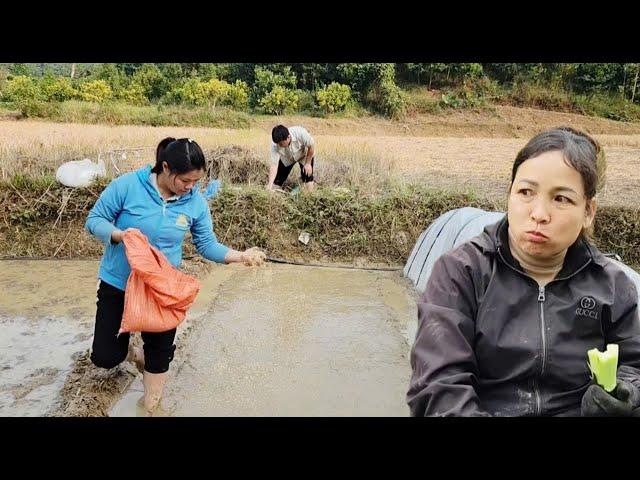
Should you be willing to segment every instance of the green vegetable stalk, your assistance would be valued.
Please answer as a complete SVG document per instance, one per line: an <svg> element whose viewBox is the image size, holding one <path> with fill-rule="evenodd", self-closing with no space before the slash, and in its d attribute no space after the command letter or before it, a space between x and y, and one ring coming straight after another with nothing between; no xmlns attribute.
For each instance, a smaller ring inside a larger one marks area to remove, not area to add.
<svg viewBox="0 0 640 480"><path fill-rule="evenodd" d="M619 348L617 344L608 344L605 352L601 352L596 348L592 349L587 352L589 361L588 364L592 374L592 378L608 392L612 392L616 386L616 379Z"/></svg>

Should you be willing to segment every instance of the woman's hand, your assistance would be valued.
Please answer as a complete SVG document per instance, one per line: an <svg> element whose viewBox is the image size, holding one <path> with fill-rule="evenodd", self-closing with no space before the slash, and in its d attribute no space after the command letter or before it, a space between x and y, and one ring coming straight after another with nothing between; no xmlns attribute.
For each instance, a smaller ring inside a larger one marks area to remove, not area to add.
<svg viewBox="0 0 640 480"><path fill-rule="evenodd" d="M118 230L114 230L111 234L111 243L113 244L117 244L122 242L122 238L124 233L124 231L117 229Z"/></svg>
<svg viewBox="0 0 640 480"><path fill-rule="evenodd" d="M612 392L608 393L599 385L595 384L590 385L583 396L581 404L582 416L636 416L635 410L640 406L640 391L636 386L629 382L618 379L616 387Z"/></svg>
<svg viewBox="0 0 640 480"><path fill-rule="evenodd" d="M259 266L263 265L266 260L266 255L263 251L256 247L252 247L241 253L241 259L242 263L246 266Z"/></svg>
<svg viewBox="0 0 640 480"><path fill-rule="evenodd" d="M123 231L119 229L113 231L111 235L111 243L115 244L120 243L121 243L123 239L123 235L125 231L137 230L137 229L130 227Z"/></svg>

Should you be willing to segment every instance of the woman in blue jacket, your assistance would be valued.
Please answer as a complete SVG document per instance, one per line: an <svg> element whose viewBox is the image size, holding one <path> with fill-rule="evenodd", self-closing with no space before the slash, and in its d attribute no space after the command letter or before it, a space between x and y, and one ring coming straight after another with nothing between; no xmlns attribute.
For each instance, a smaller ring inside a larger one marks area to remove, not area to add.
<svg viewBox="0 0 640 480"><path fill-rule="evenodd" d="M158 333L142 332L143 351L129 346L129 333L118 334L124 306L124 291L131 270L126 257L122 237L124 231L129 228L139 229L167 258L176 268L181 264L183 238L189 230L198 253L207 259L220 263L242 262L246 265L263 265L265 254L254 247L242 252L234 250L218 242L213 229L210 209L203 195L199 192L198 183L205 175L205 157L199 145L190 139L164 138L156 148L156 163L154 167L147 166L114 179L102 193L89 214L85 226L88 231L102 241L106 246L99 269L99 282L96 319L91 359L96 366L111 369L126 359L143 368L144 408L150 412L158 407L175 348L174 341L176 329Z"/></svg>

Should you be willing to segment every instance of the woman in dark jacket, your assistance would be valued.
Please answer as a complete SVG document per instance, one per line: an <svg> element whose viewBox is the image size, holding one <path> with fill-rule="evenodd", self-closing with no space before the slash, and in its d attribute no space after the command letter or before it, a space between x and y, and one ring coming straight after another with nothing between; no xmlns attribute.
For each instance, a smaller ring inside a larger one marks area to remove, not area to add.
<svg viewBox="0 0 640 480"><path fill-rule="evenodd" d="M419 327L411 354L413 372L407 397L412 416L628 416L640 414L640 319L638 313L638 294L634 284L618 266L605 257L588 241L586 233L592 224L596 210L595 196L604 174L604 155L595 139L570 128L558 128L538 134L519 152L513 165L507 215L503 220L486 228L482 234L441 256L436 262L424 293L418 305ZM619 363L616 388L610 394L592 381L586 352L593 347L603 351L608 343L619 344Z"/></svg>

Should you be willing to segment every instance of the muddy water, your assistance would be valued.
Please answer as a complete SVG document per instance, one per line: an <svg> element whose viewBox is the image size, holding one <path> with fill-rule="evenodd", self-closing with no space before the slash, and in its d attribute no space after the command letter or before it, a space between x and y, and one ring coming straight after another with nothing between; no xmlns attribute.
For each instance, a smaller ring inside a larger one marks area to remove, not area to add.
<svg viewBox="0 0 640 480"><path fill-rule="evenodd" d="M415 302L413 289L398 273L314 268L271 264L261 269L215 265L210 275L203 279L201 293L178 332L179 347L167 387L166 400L176 415L407 415L404 397L410 372L407 355L415 329ZM0 416L40 416L52 411L60 399L59 393L73 364L73 355L87 350L92 342L98 261L1 261L0 268ZM128 399L141 397L142 389L139 376L112 412L127 415L136 413Z"/></svg>
<svg viewBox="0 0 640 480"><path fill-rule="evenodd" d="M0 261L0 416L41 416L50 413L60 400L60 391L73 365L73 355L87 350L91 345L95 319L98 261L25 261ZM212 274L202 281L203 294L199 295L186 320L178 327L178 340L193 320L205 314L220 284L229 279L234 273L234 267L212 265Z"/></svg>
<svg viewBox="0 0 640 480"><path fill-rule="evenodd" d="M164 402L175 416L405 416L409 413L404 400L410 373L408 353L415 330L416 310L413 289L399 273L315 268L271 264L261 269L239 269L230 281L222 285L215 301L211 303L207 314L190 335L182 357L171 369ZM135 401L141 394L140 381L114 410L119 415L135 415Z"/></svg>
<svg viewBox="0 0 640 480"><path fill-rule="evenodd" d="M72 354L89 349L93 329L95 309L98 261L1 261L0 266L0 416L35 416L44 415L52 409L58 399L58 394L73 363Z"/></svg>

